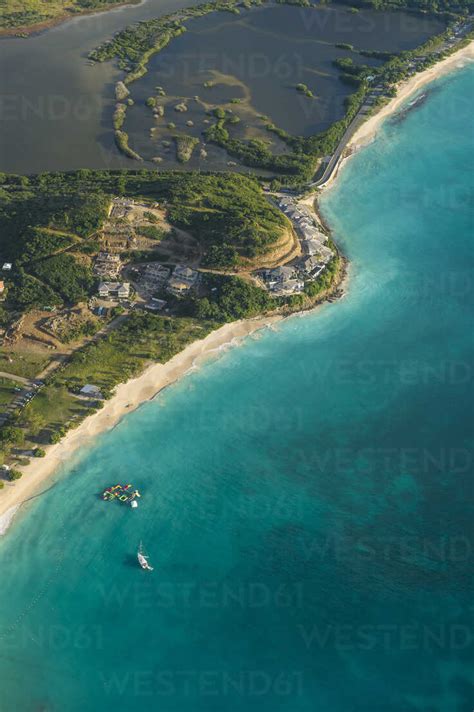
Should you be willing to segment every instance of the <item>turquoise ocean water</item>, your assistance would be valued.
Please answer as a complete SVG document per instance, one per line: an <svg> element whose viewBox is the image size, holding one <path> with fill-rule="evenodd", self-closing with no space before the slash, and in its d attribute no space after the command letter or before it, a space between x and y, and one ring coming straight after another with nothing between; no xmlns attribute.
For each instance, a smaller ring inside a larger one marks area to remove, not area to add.
<svg viewBox="0 0 474 712"><path fill-rule="evenodd" d="M377 141L351 160L322 205L351 264L347 298L262 333L195 372L139 409L65 465L52 489L29 506L0 544L0 620L1 712L123 712L127 710L171 712L461 712L472 709L474 696L472 607L473 265L472 229L474 140L469 125L474 110L472 66L433 84L423 105L385 126ZM136 511L101 502L95 494L110 483L129 480L145 495ZM134 552L142 539L156 569L151 575L137 569Z"/></svg>

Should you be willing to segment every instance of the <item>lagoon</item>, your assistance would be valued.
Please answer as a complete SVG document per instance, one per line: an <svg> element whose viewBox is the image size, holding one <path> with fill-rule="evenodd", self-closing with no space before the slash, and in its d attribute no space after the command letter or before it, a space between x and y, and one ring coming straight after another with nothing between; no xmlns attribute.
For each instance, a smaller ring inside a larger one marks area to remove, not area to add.
<svg viewBox="0 0 474 712"><path fill-rule="evenodd" d="M142 149L153 123L151 113L142 102L153 93L151 85L160 84L163 72L177 94L202 94L202 77L194 60L197 53L211 62L213 69L235 76L237 97L249 91L248 110L237 135L269 137L257 124L255 114L266 113L279 125L297 133L307 134L325 127L341 115L343 99L350 89L336 78L331 59L348 53L334 48L334 41L347 41L364 49L403 49L415 46L442 27L440 23L429 19L409 18L406 14L362 11L352 16L345 7L335 7L312 10L290 7L267 7L235 16L214 14L188 22L189 31L152 59L149 75L131 87L138 104L127 115L126 127L130 133L132 146ZM18 38L1 39L0 108L2 131L0 138L0 171L16 173L33 173L51 170L71 170L79 168L134 168L143 165L123 157L115 146L112 123L114 104L114 83L124 75L111 63L89 66L88 52L128 24L159 16L199 2L148 0L143 4L78 18L26 40ZM227 169L228 156L217 147L208 147L209 158L201 163L203 169ZM300 96L293 87L300 80L313 87L318 98L313 101ZM217 87L209 91L211 104L223 99L222 89ZM173 120L180 124L192 118L191 114L177 115L172 110ZM203 127L202 106L193 131L199 135ZM148 160L156 155L156 147L144 145L144 155ZM176 165L174 157L163 154L165 166ZM275 150L286 150L281 141L275 140ZM188 167L199 167L199 160L195 158ZM212 55L205 49L212 44ZM360 58L369 64L375 60Z"/></svg>

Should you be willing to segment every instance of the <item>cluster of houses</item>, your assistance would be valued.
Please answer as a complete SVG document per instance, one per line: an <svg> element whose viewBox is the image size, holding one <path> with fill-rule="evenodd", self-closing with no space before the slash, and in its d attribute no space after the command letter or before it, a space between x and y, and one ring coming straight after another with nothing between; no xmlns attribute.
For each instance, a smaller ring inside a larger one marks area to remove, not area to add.
<svg viewBox="0 0 474 712"><path fill-rule="evenodd" d="M295 266L289 265L285 265L272 269L263 270L259 274L268 290L272 292L275 296L285 296L304 292L305 281L300 276Z"/></svg>
<svg viewBox="0 0 474 712"><path fill-rule="evenodd" d="M140 286L142 290L149 294L153 293L160 290L163 290L171 274L171 270L160 263L154 262L147 264L143 272Z"/></svg>
<svg viewBox="0 0 474 712"><path fill-rule="evenodd" d="M290 220L300 241L302 252L302 257L293 263L272 269L262 270L259 274L268 290L276 296L283 296L300 293L304 291L305 282L314 281L321 273L332 258L334 254L327 244L328 239L314 215L310 209L299 205L291 197L284 197L279 202L279 207Z"/></svg>
<svg viewBox="0 0 474 712"><path fill-rule="evenodd" d="M133 207L134 201L128 198L115 197L112 202L110 208L109 217L116 219L121 219L125 218L130 209Z"/></svg>
<svg viewBox="0 0 474 712"><path fill-rule="evenodd" d="M327 235L323 232L312 211L304 206L297 205L293 199L289 198L282 198L279 203L279 207L290 220L297 234L300 239L303 253L312 257L316 257L321 264L326 264L333 258L333 252L327 245Z"/></svg>
<svg viewBox="0 0 474 712"><path fill-rule="evenodd" d="M140 207L146 209L154 209L159 208L159 203L154 203L149 205L129 198L121 197L115 197L112 202L109 212L109 217L115 219L121 219L125 218L132 208Z"/></svg>
<svg viewBox="0 0 474 712"><path fill-rule="evenodd" d="M120 255L107 252L99 252L94 263L94 273L102 279L116 279L119 275L122 265Z"/></svg>

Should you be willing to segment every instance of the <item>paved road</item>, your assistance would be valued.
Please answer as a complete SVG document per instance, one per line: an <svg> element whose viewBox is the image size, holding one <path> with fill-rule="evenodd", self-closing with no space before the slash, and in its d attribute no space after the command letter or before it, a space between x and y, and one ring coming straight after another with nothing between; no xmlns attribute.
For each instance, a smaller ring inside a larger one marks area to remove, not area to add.
<svg viewBox="0 0 474 712"><path fill-rule="evenodd" d="M317 188L322 186L331 178L350 139L367 118L366 112L368 107L365 101L364 103L345 132L335 151L331 157L320 179L309 184L309 187L313 188Z"/></svg>
<svg viewBox="0 0 474 712"><path fill-rule="evenodd" d="M370 92L341 139L335 151L331 157L321 177L316 181L311 182L308 187L315 188L323 186L332 176L338 165L340 159L349 141L354 134L367 117L367 110L371 108L371 104L368 104L368 99L372 98L380 91L380 87L375 85ZM455 44L459 44L471 30L473 25L470 17L463 25L457 36L455 41L452 40L444 43L435 51L438 53L453 48Z"/></svg>

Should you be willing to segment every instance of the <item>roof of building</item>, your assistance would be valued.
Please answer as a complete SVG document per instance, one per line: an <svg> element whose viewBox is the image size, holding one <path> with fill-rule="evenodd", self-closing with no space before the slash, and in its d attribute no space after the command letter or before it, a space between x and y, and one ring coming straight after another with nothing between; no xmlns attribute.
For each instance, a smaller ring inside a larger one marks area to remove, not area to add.
<svg viewBox="0 0 474 712"><path fill-rule="evenodd" d="M272 275L281 279L290 279L293 275L295 271L294 267L286 265L284 265L271 270Z"/></svg>
<svg viewBox="0 0 474 712"><path fill-rule="evenodd" d="M126 282L121 283L119 282L110 282L107 281L99 283L98 292L115 292L124 291L128 293L130 289L130 283Z"/></svg>
<svg viewBox="0 0 474 712"><path fill-rule="evenodd" d="M84 395L89 395L100 396L101 394L100 388L98 386L91 384L86 384L81 388L80 393Z"/></svg>
<svg viewBox="0 0 474 712"><path fill-rule="evenodd" d="M181 265L177 265L173 272L173 278L179 278L187 280L196 279L198 275L198 272L186 266Z"/></svg>

